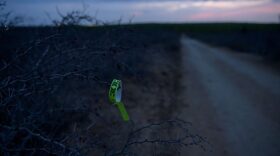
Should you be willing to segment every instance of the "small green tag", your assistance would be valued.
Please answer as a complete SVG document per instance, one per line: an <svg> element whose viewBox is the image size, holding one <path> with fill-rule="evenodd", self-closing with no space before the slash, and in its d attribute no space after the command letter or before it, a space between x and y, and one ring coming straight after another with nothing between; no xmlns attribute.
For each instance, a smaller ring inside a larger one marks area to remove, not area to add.
<svg viewBox="0 0 280 156"><path fill-rule="evenodd" d="M129 121L129 116L126 110L124 105L121 101L122 91L122 84L121 80L114 79L111 84L109 91L109 100L112 104L116 105L120 112L123 120L125 121Z"/></svg>

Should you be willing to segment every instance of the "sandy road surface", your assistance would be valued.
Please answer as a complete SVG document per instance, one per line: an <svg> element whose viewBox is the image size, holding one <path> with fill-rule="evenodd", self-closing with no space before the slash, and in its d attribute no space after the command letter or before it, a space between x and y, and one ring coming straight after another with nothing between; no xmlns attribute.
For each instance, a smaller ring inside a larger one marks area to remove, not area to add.
<svg viewBox="0 0 280 156"><path fill-rule="evenodd" d="M186 120L193 122L198 132L202 135L207 136L213 147L213 153L204 152L196 148L186 149L185 154L194 155L236 155L247 156L251 155L258 156L280 156L280 77L279 73L262 64L259 58L255 56L251 56L247 54L235 53L222 49L214 48L195 40L186 37L182 37L183 71L183 85L182 100L187 107L180 116Z"/></svg>

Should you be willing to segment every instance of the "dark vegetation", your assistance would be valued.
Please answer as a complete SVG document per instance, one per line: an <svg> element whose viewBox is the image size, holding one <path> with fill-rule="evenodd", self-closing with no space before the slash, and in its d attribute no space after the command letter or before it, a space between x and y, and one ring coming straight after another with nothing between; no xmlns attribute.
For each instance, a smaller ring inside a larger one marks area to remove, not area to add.
<svg viewBox="0 0 280 156"><path fill-rule="evenodd" d="M273 61L280 61L280 24L222 24L218 25L212 24L214 25L208 25L208 31L206 28L203 33L196 31L186 31L187 35L191 37L196 38L205 42L216 46L220 46L229 48L237 51L250 53L255 54L262 56L268 60ZM202 29L203 31L203 26L200 26Z"/></svg>
<svg viewBox="0 0 280 156"><path fill-rule="evenodd" d="M0 155L47 155L51 154L60 155L141 155L152 152L158 155L167 154L172 155L180 153L180 147L198 146L204 149L205 139L190 131L191 127L190 123L175 118L177 110L176 96L178 92L179 74L178 68L180 64L179 41L179 34L155 29L147 29L129 28L121 26L107 27L83 27L71 25L73 26L45 27L11 27L0 33L0 64L1 89L0 96ZM122 121L117 109L109 103L107 95L110 83L113 78L124 80L124 101L130 114L132 121L127 123Z"/></svg>
<svg viewBox="0 0 280 156"><path fill-rule="evenodd" d="M1 28L0 41L1 45L0 50L1 66L0 71L1 83L0 132L1 155L31 154L81 155L141 155L152 152L156 155L168 154L166 155L180 154L180 148L196 144L204 149L205 139L190 131L190 123L175 118L178 111L180 103L176 101L179 91L180 75L180 50L179 45L180 33L184 32L188 35L214 45L228 47L235 50L254 53L264 56L270 60L279 60L279 25L227 24L191 24L185 25L167 24L163 25L157 24L81 27L71 23L58 23L56 27L17 27L9 26L8 30L4 24ZM124 100L133 121L126 123L122 121L116 109L107 101L107 94L110 82L114 78L124 80L125 89Z"/></svg>
<svg viewBox="0 0 280 156"><path fill-rule="evenodd" d="M166 29L170 30L174 30L177 32L184 33L188 36L205 42L216 46L225 47L232 49L236 51L245 52L259 55L264 57L266 60L275 62L275 61L279 62L280 58L280 24L257 24L235 23L209 23L201 24L149 24L137 25L137 27L147 28L150 27Z"/></svg>

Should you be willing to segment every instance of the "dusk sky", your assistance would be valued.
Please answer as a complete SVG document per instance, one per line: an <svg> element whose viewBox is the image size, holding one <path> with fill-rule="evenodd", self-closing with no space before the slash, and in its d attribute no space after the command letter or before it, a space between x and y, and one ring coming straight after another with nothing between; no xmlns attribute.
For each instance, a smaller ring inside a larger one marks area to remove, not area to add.
<svg viewBox="0 0 280 156"><path fill-rule="evenodd" d="M55 20L58 16L56 10L57 7L63 13L77 9L82 9L83 4L87 5L87 13L95 16L97 11L97 17L102 20L107 21L115 21L122 16L123 22L126 22L133 17L133 22L137 23L158 22L180 22L243 22L274 23L279 22L280 8L280 0L7 0L7 10L12 11L14 15L20 15L25 17L25 24L49 24L51 19L47 18L47 12Z"/></svg>

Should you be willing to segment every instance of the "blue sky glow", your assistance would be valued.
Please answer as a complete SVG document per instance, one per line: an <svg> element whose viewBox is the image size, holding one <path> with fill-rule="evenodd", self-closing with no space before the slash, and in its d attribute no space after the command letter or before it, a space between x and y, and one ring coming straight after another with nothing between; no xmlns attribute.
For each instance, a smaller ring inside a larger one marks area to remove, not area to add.
<svg viewBox="0 0 280 156"><path fill-rule="evenodd" d="M148 0L102 0L47 0L49 1L41 0L9 0L7 3L7 10L12 11L14 15L20 15L26 17L26 24L40 25L41 24L51 24L46 14L47 13L54 19L58 18L56 8L60 9L62 13L77 9L82 9L84 3L87 7L87 13L94 15L98 12L97 17L104 21L114 21L122 17L124 22L126 22L133 17L133 22L137 23L158 22L162 23L171 22L181 23L188 22L247 22L270 23L274 23L279 22L280 6L280 1L274 0Z"/></svg>

